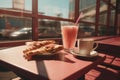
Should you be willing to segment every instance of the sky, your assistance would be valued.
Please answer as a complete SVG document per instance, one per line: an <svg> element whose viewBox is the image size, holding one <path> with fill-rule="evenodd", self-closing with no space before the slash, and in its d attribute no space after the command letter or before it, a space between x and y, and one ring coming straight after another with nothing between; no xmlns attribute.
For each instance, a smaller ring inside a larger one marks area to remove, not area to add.
<svg viewBox="0 0 120 80"><path fill-rule="evenodd" d="M68 18L68 16L69 10L68 12L69 8L69 0L38 0L38 11L40 12L44 12L45 15L56 16L56 14L57 14L61 13L62 15L62 17ZM12 0L0 0L0 7L7 8L12 8ZM25 9L28 10L32 10L32 0L25 0Z"/></svg>

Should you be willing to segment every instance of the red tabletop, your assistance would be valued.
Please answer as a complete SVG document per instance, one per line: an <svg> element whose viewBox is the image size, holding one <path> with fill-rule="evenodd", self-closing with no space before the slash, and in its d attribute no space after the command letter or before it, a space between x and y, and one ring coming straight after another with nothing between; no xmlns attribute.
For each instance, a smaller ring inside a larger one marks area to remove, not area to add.
<svg viewBox="0 0 120 80"><path fill-rule="evenodd" d="M53 59L45 60L34 60L28 61L23 57L23 53L22 51L27 47L25 46L17 46L19 47L7 48L9 49L0 50L0 65L4 65L3 66L8 68L15 72L16 73L24 77L31 79L37 80L41 79L44 80L42 79L57 80L75 80L80 77L82 76L97 65L98 64L99 64L105 59L102 57L97 57L97 59L93 61L88 61L75 58L73 55L63 51L62 51L58 54L62 53L66 55L65 56L64 60L57 60Z"/></svg>
<svg viewBox="0 0 120 80"><path fill-rule="evenodd" d="M106 39L98 41L97 42L99 43L111 45L118 46L120 46L120 37L114 37L112 38Z"/></svg>

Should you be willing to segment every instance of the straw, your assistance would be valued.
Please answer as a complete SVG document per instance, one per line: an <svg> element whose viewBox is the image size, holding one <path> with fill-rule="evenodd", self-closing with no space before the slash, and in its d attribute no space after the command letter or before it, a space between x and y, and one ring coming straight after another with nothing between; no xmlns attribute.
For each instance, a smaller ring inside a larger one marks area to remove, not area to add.
<svg viewBox="0 0 120 80"><path fill-rule="evenodd" d="M78 18L75 23L75 25L77 25L83 14L82 12L81 12Z"/></svg>

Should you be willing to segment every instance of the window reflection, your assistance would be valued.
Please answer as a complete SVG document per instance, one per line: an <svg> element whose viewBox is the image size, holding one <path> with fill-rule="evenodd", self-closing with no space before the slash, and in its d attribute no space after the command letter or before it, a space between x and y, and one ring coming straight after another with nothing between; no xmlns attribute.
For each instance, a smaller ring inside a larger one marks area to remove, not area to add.
<svg viewBox="0 0 120 80"><path fill-rule="evenodd" d="M69 11L70 1L72 0L38 0L38 11L44 15L50 16L61 17L65 18L69 18Z"/></svg>
<svg viewBox="0 0 120 80"><path fill-rule="evenodd" d="M44 19L40 19L39 22L39 38L60 38L61 36L61 27L60 29L61 25L61 22L60 21L50 20Z"/></svg>
<svg viewBox="0 0 120 80"><path fill-rule="evenodd" d="M110 26L114 26L115 18L115 8L114 10L111 6L111 11L110 15L111 13L110 20Z"/></svg>
<svg viewBox="0 0 120 80"><path fill-rule="evenodd" d="M32 31L31 24L31 19L30 18L20 17L8 15L2 15L0 18L0 26L1 24L0 33L0 37L1 35L0 40L6 41L7 40L19 40L30 39L32 34L31 35Z"/></svg>
<svg viewBox="0 0 120 80"><path fill-rule="evenodd" d="M112 3L115 7L116 5L116 0L111 0L111 5Z"/></svg>
<svg viewBox="0 0 120 80"><path fill-rule="evenodd" d="M96 0L80 0L80 12L83 12L83 15L82 20L85 21L91 22L95 22L95 18L96 10Z"/></svg>
<svg viewBox="0 0 120 80"><path fill-rule="evenodd" d="M30 27L23 27L15 31L10 33L9 35L9 39L27 39L32 37L32 28Z"/></svg>
<svg viewBox="0 0 120 80"><path fill-rule="evenodd" d="M2 2L0 2L0 7L3 8L12 8L12 0L2 0Z"/></svg>
<svg viewBox="0 0 120 80"><path fill-rule="evenodd" d="M9 40L9 41L14 39L15 40L21 40L32 39L32 17L34 17L30 14L32 14L32 0L1 0L0 5L0 9L2 13L0 15L0 40L5 41ZM38 23L39 39L44 38L61 38L61 21L72 21L74 18L75 14L74 9L75 11L75 0L38 0L38 10L41 15L38 16L40 17L35 17L38 19ZM114 19L115 21L115 11L113 7L113 6L110 5L111 11L109 18L110 16L110 22L108 26L107 21L107 10L108 4L105 2L109 0L103 1L105 0L100 0L100 12L98 24L97 24L95 20L96 12L96 1L98 0L79 0L80 3L79 8L80 9L79 12L83 12L82 20L84 23L80 22L78 37L87 37L94 36L95 29L95 25L98 25L97 28L99 28L99 35L104 35L111 34L115 32ZM18 6L20 3L21 7L18 7L17 5L13 3L13 1L18 1ZM111 0L111 4L115 5L116 1L117 0ZM63 18L67 18L68 19L63 19ZM21 2L23 1L24 3ZM14 13L16 14L11 14ZM16 5L16 7L14 6ZM109 28L109 32L108 30ZM44 16L45 15L47 16ZM31 18L28 18L29 17Z"/></svg>
<svg viewBox="0 0 120 80"><path fill-rule="evenodd" d="M106 23L107 19L107 10L108 8L107 7L109 6L102 1L100 1L100 11L99 20L99 24L108 24Z"/></svg>
<svg viewBox="0 0 120 80"><path fill-rule="evenodd" d="M95 26L90 24L84 23L80 23L79 28L78 36L79 38L82 37L88 37L95 36Z"/></svg>
<svg viewBox="0 0 120 80"><path fill-rule="evenodd" d="M31 39L32 35L32 19L27 17L24 17L23 13L24 14L30 13L32 12L27 10L32 10L32 0L1 0L0 5L0 9L3 13L4 14L0 14L0 40L3 41L21 40Z"/></svg>
<svg viewBox="0 0 120 80"><path fill-rule="evenodd" d="M25 4L24 7L25 5L25 10L29 10L32 11L32 0L25 0Z"/></svg>
<svg viewBox="0 0 120 80"><path fill-rule="evenodd" d="M13 9L20 9L21 10L25 9L24 2L25 4L24 0L12 0L13 5Z"/></svg>
<svg viewBox="0 0 120 80"><path fill-rule="evenodd" d="M107 35L107 26L99 26L99 36L103 36Z"/></svg>

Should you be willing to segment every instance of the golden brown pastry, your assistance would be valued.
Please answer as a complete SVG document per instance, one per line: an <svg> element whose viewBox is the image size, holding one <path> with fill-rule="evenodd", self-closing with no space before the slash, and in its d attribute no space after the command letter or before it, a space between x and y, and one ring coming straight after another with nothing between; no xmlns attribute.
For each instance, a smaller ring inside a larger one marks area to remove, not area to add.
<svg viewBox="0 0 120 80"><path fill-rule="evenodd" d="M53 41L40 41L38 42L33 42L33 43L30 48L28 48L23 51L24 55L24 57L28 60L32 59L32 56L37 55L51 54L55 54L54 53L63 49L63 46L61 45L55 44L55 42Z"/></svg>
<svg viewBox="0 0 120 80"><path fill-rule="evenodd" d="M33 50L39 48L48 44L54 44L56 42L52 40L49 40L45 41L35 41L31 42L31 43L29 47L22 52L25 53L31 50Z"/></svg>

